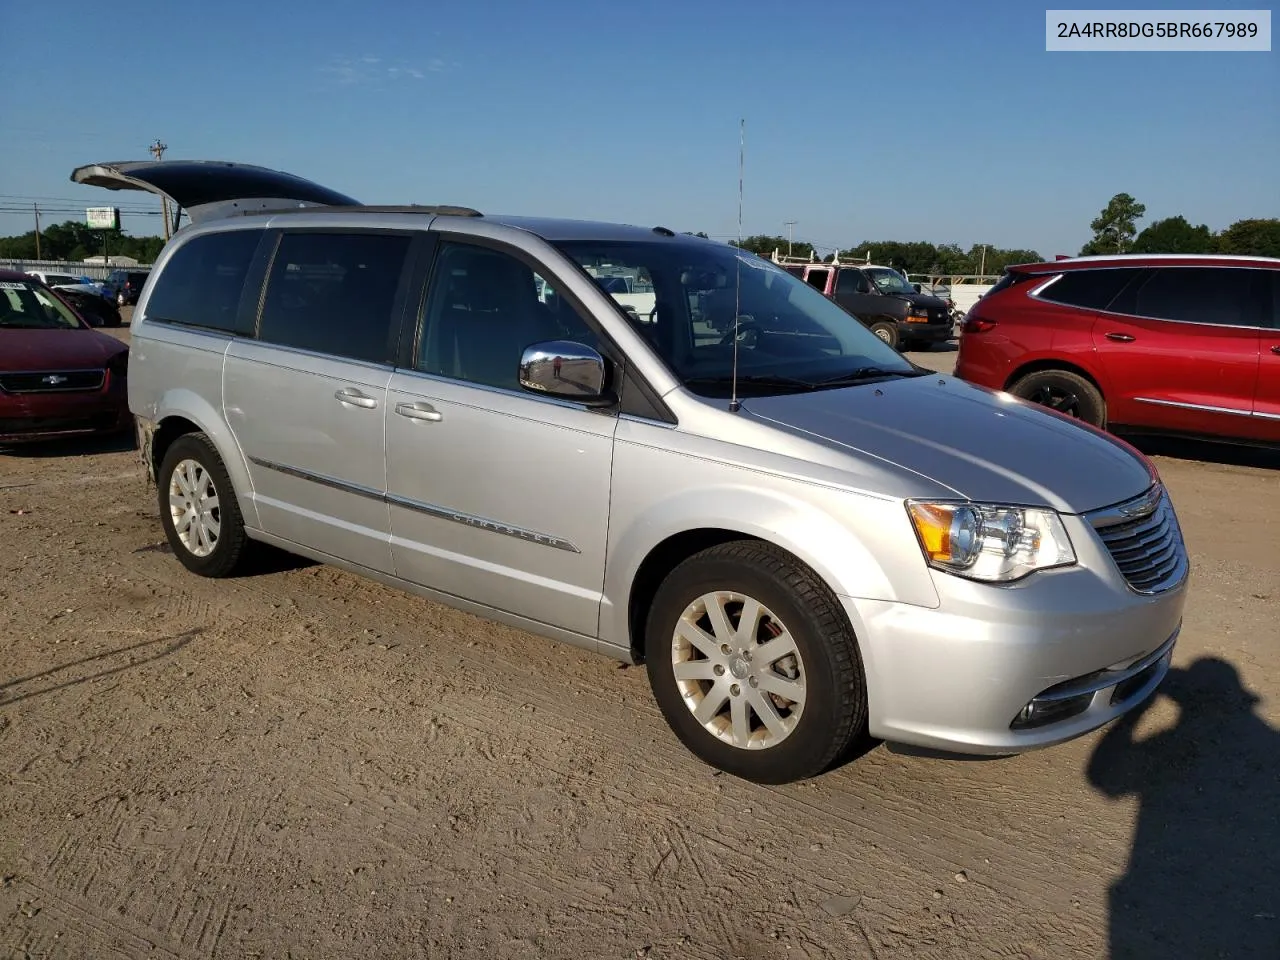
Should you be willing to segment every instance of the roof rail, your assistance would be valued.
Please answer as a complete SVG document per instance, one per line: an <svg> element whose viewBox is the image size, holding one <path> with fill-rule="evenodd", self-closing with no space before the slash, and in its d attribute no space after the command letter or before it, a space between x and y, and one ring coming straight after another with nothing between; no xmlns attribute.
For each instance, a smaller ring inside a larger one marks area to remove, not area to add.
<svg viewBox="0 0 1280 960"><path fill-rule="evenodd" d="M481 212L469 207L453 205L355 205L351 206L333 205L321 205L262 210L245 209L243 215L311 213L330 211L345 213L402 213L427 214L441 216L484 217Z"/></svg>

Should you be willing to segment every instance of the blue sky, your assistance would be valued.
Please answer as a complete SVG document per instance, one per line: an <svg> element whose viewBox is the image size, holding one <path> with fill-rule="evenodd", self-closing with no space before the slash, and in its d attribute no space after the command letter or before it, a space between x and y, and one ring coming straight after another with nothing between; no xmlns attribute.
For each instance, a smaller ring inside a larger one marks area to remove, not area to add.
<svg viewBox="0 0 1280 960"><path fill-rule="evenodd" d="M1089 236L1088 223L1115 192L1128 191L1147 206L1147 221L1178 213L1217 229L1246 216L1280 216L1280 53L1046 53L1043 6L1024 2L786 4L756 0L657 0L627 3L499 0L339 3L64 3L55 16L34 4L8 5L0 119L7 147L0 171L0 208L34 196L51 208L109 204L152 210L151 195L93 190L69 182L70 169L84 162L141 158L157 136L170 146L165 158L229 158L289 170L370 202L457 202L490 211L610 219L736 236L739 118L746 118L745 232L783 234L792 219L797 239L844 247L866 239L928 240L1074 253ZM125 216L129 233L160 233L159 217ZM0 235L30 230L31 217L0 213Z"/></svg>

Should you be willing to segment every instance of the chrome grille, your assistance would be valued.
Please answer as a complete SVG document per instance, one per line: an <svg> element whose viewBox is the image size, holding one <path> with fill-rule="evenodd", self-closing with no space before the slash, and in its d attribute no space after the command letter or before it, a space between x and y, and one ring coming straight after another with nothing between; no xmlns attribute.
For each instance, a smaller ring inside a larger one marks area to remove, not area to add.
<svg viewBox="0 0 1280 960"><path fill-rule="evenodd" d="M1087 519L1097 532L1116 565L1132 589L1143 594L1155 594L1171 589L1181 583L1186 577L1189 567L1184 541L1170 500L1162 485L1157 484L1144 494L1124 503L1089 514Z"/></svg>
<svg viewBox="0 0 1280 960"><path fill-rule="evenodd" d="M105 370L101 369L0 373L0 391L11 393L30 393L84 391L96 390L102 387L105 377Z"/></svg>

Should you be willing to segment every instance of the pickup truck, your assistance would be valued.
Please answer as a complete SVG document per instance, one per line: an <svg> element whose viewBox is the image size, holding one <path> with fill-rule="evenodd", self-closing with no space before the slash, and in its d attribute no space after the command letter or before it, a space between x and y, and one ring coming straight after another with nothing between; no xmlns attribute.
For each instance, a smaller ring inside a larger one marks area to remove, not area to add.
<svg viewBox="0 0 1280 960"><path fill-rule="evenodd" d="M879 338L895 348L906 350L953 339L954 324L948 304L944 300L921 292L898 271L886 266L832 262L808 262L776 255L772 258L784 269L803 280L858 318Z"/></svg>

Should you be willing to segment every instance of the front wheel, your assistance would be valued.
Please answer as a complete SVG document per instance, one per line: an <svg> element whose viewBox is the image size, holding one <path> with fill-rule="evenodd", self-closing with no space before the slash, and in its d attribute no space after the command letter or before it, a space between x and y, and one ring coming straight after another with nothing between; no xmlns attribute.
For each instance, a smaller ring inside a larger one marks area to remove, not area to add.
<svg viewBox="0 0 1280 960"><path fill-rule="evenodd" d="M1088 380L1071 371L1051 369L1034 372L1018 379L1008 390L1011 394L1049 408L1068 416L1081 420L1099 428L1105 428L1106 416L1105 401L1100 391Z"/></svg>
<svg viewBox="0 0 1280 960"><path fill-rule="evenodd" d="M738 540L710 548L679 564L660 586L651 609L645 638L647 672L659 707L676 736L694 754L712 766L753 782L779 784L820 774L866 728L867 717L865 679L856 640L836 597L814 573L771 544Z"/></svg>
<svg viewBox="0 0 1280 960"><path fill-rule="evenodd" d="M249 542L232 485L224 465L212 443L204 433L190 433L177 438L165 453L158 474L159 507L162 525L171 548L181 563L192 572L205 577L216 578L229 576L239 567Z"/></svg>
<svg viewBox="0 0 1280 960"><path fill-rule="evenodd" d="M896 349L900 347L900 338L896 322L881 321L872 324L870 327L871 332L878 338L888 345Z"/></svg>

